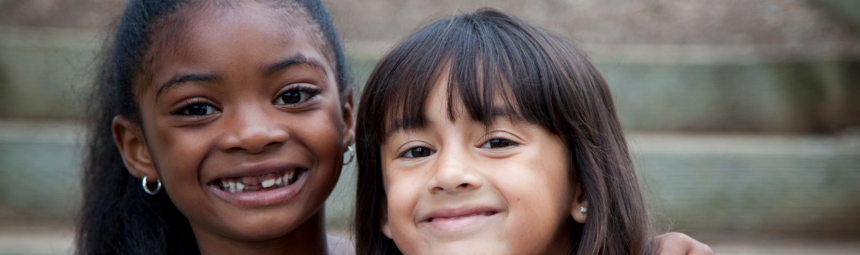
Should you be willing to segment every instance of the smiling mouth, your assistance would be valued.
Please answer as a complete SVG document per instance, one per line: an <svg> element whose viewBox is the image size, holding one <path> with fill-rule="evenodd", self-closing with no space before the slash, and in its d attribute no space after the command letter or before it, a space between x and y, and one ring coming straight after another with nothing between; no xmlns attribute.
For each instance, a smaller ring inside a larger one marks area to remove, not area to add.
<svg viewBox="0 0 860 255"><path fill-rule="evenodd" d="M456 220L469 217L478 216L491 216L498 213L497 211L482 211L484 212L479 212L461 215L452 216L448 217L431 217L425 220L425 222L431 223L435 220Z"/></svg>
<svg viewBox="0 0 860 255"><path fill-rule="evenodd" d="M211 184L220 188L220 190L231 193L252 192L273 190L291 185L297 181L301 175L308 171L304 168L295 168L297 169L284 170L258 176L253 176L230 178L225 178L216 180Z"/></svg>

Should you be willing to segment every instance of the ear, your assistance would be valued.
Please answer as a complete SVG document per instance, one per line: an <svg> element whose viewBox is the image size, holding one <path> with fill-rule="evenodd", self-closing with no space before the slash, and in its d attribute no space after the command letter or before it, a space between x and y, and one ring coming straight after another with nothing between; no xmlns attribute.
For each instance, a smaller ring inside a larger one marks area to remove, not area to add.
<svg viewBox="0 0 860 255"><path fill-rule="evenodd" d="M574 200L572 204L571 215L574 220L575 221L581 224L585 223L589 207L588 206L588 201L585 193L582 187L582 185L578 185L575 189L573 198ZM585 212L583 212L583 208L585 208Z"/></svg>
<svg viewBox="0 0 860 255"><path fill-rule="evenodd" d="M344 148L349 145L354 141L355 137L355 119L353 113L354 106L352 92L352 88L348 88L347 90L343 92L344 98L342 108L342 115L344 123L343 144Z"/></svg>
<svg viewBox="0 0 860 255"><path fill-rule="evenodd" d="M120 152L124 163L129 173L133 176L140 179L147 177L151 180L158 179L159 177L154 165L145 140L140 127L123 116L117 115L112 122L112 130L114 141Z"/></svg>

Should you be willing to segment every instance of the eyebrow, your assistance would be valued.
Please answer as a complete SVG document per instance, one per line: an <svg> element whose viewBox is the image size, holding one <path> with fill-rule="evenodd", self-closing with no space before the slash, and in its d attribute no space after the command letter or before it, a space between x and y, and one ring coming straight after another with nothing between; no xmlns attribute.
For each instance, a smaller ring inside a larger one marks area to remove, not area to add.
<svg viewBox="0 0 860 255"><path fill-rule="evenodd" d="M422 129L434 123L426 119L423 115L418 118L414 118L410 121L402 118L395 119L391 121L391 123L386 130L385 135L387 137L392 135L400 131ZM517 112L510 109L506 107L493 107L492 111L493 115L491 121L501 117L508 117L515 121L521 121L522 119ZM481 120L475 120L479 122Z"/></svg>
<svg viewBox="0 0 860 255"><path fill-rule="evenodd" d="M275 73L293 66L309 66L322 71L324 75L328 76L323 64L319 61L315 59L305 57L302 53L297 53L297 54L277 63L270 65L264 69L263 73L267 76L271 75Z"/></svg>
<svg viewBox="0 0 860 255"><path fill-rule="evenodd" d="M423 120L417 120L408 121L401 119L393 120L386 130L385 137L389 137L400 131L415 130L424 128L429 125L433 125L431 121L427 120L422 117Z"/></svg>
<svg viewBox="0 0 860 255"><path fill-rule="evenodd" d="M167 81L160 85L157 91L155 97L156 102L159 96L169 90L175 87L184 83L191 82L198 82L215 83L224 79L218 75L212 74L177 74Z"/></svg>
<svg viewBox="0 0 860 255"><path fill-rule="evenodd" d="M323 64L317 60L308 58L298 52L297 54L286 59L263 68L263 75L268 76L293 66L309 66L322 71L324 75L328 76ZM177 74L169 80L162 84L157 91L155 100L157 101L159 96L170 89L187 82L200 82L215 83L223 80L223 77L213 74Z"/></svg>

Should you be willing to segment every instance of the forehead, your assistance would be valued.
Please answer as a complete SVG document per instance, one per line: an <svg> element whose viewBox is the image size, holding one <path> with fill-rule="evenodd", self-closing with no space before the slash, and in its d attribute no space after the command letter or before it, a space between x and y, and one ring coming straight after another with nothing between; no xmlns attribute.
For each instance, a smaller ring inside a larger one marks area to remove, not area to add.
<svg viewBox="0 0 860 255"><path fill-rule="evenodd" d="M310 20L303 8L296 6L274 6L253 1L239 1L229 4L192 3L169 15L160 21L160 26L150 35L152 43L146 59L144 74L150 75L170 66L171 62L223 63L234 60L244 55L258 56L255 60L261 62L276 62L287 56L299 53L309 58L327 65L326 69L333 69L333 62L326 50L326 45L319 32L318 25Z"/></svg>
<svg viewBox="0 0 860 255"><path fill-rule="evenodd" d="M508 87L499 83L493 85L477 82L462 82L451 81L456 78L456 73L449 73L450 68L445 67L434 82L426 84L415 89L408 90L406 97L415 99L400 101L401 105L397 105L388 108L386 115L386 137L398 132L424 128L437 122L449 122L453 123L461 121L480 123L487 128L500 118L516 123L525 121ZM420 104L422 107L413 107Z"/></svg>

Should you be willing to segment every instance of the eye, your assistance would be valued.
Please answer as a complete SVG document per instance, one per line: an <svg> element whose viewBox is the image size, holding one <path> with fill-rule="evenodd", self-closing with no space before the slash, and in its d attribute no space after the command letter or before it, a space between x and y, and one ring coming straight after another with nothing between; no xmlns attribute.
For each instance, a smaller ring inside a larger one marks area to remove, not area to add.
<svg viewBox="0 0 860 255"><path fill-rule="evenodd" d="M520 145L516 143L507 139L501 138L493 138L481 145L481 148L488 148L495 149L508 147Z"/></svg>
<svg viewBox="0 0 860 255"><path fill-rule="evenodd" d="M182 115L195 116L203 116L218 113L218 110L213 106L209 104L205 103L190 103L185 106L181 108L174 112L174 114Z"/></svg>
<svg viewBox="0 0 860 255"><path fill-rule="evenodd" d="M429 156L435 153L435 152L428 148L424 147L414 147L412 148L411 148L399 155L399 157L410 158L428 157Z"/></svg>
<svg viewBox="0 0 860 255"><path fill-rule="evenodd" d="M282 105L285 104L297 104L305 101L317 95L320 92L317 90L312 88L308 85L309 86L301 86L292 88L284 92L276 98L274 103Z"/></svg>

